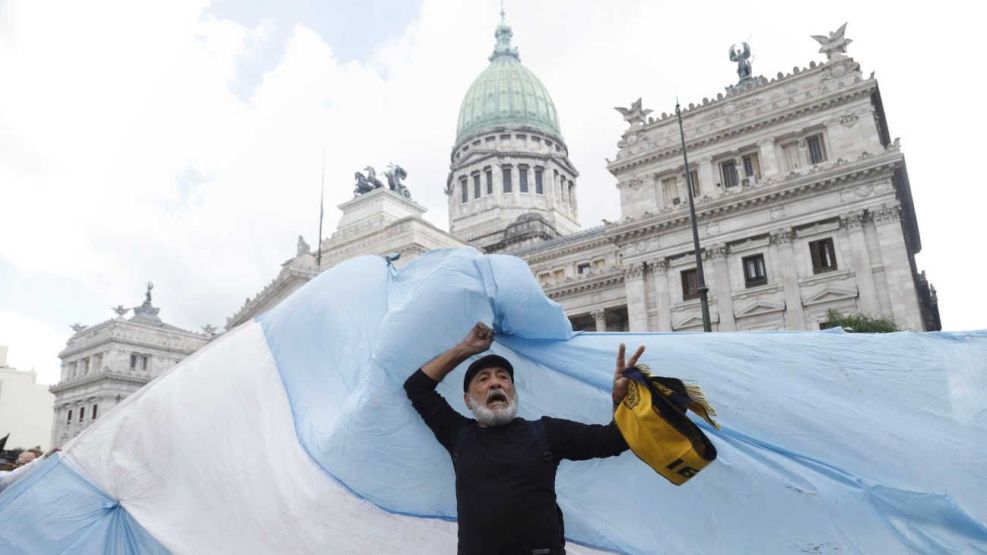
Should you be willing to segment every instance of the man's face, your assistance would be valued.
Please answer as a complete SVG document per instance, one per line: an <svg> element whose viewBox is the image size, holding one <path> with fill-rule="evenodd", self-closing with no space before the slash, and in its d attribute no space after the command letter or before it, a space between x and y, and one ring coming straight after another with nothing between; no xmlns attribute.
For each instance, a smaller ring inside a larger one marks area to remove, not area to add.
<svg viewBox="0 0 987 555"><path fill-rule="evenodd" d="M36 457L33 452L27 451L23 451L17 458L15 464L19 466L26 464L34 460Z"/></svg>
<svg viewBox="0 0 987 555"><path fill-rule="evenodd" d="M473 412L481 426L495 426L508 423L513 420L516 415L517 409L516 394L513 381L507 370L499 367L491 367L480 370L472 379L464 398L468 408Z"/></svg>

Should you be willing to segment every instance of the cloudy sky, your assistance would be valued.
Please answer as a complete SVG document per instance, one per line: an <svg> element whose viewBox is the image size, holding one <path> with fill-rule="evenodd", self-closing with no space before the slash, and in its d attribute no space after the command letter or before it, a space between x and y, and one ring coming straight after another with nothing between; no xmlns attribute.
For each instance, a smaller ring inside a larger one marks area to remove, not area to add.
<svg viewBox="0 0 987 555"><path fill-rule="evenodd" d="M208 323L218 326L277 273L280 263L293 254L299 233L315 245L322 153L326 152L327 235L339 217L333 207L351 197L353 171L397 161L409 171L408 186L433 223L447 228L444 186L459 104L472 79L486 66L500 7L498 1L172 0L167 2L0 0L0 345L9 345L11 366L38 370L42 382L57 382L58 358L74 322L93 324L112 317L111 306L140 304L145 281L155 282L154 297L165 321L195 330ZM603 158L613 157L624 122L612 108L643 96L645 107L670 112L677 94L684 103L715 95L737 79L726 48L743 39L752 45L754 72L768 76L823 59L809 34L824 34L848 20L849 53L880 81L892 135L902 137L924 244L918 261L938 290L944 327L951 330L987 327L984 256L979 252L987 193L978 168L986 119L979 100L984 84L976 9L960 3L885 3L836 0L815 4L777 2L676 2L508 0L506 7L523 62L541 78L553 96L579 177L582 225L620 217L617 194Z"/></svg>

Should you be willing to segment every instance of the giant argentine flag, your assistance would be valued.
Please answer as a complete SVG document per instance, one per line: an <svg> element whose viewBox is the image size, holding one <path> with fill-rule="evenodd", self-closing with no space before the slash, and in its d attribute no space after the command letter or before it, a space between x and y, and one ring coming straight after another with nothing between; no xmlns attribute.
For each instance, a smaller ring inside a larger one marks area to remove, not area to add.
<svg viewBox="0 0 987 555"><path fill-rule="evenodd" d="M523 260L462 249L431 252L398 271L378 257L359 257L323 273L270 312L225 334L125 401L0 495L0 553L455 553L456 545L454 482L451 461L406 400L401 383L418 367L462 338L475 321L491 322L499 334L492 350L514 361L522 417L532 419L544 414L602 424L611 418L609 390L617 343L646 344L644 361L662 374L698 381L719 411L720 432L698 421L717 447L719 459L682 488L672 486L628 452L614 459L561 463L557 487L571 551L607 550L630 553L987 553L987 333L846 334L841 332L676 334L622 333L573 333L561 307L545 298ZM463 413L460 367L438 389Z"/></svg>

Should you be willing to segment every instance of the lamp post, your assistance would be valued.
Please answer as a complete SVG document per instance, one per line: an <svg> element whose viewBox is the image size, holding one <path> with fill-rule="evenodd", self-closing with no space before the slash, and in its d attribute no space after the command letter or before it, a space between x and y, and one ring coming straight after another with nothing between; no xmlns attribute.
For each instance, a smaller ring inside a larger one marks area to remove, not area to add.
<svg viewBox="0 0 987 555"><path fill-rule="evenodd" d="M680 107L676 98L676 112L680 133L687 187L687 194L690 218L696 262L697 276L704 332L712 332L708 302L708 287L706 286L698 233L697 221L693 199L694 191L688 160Z"/></svg>

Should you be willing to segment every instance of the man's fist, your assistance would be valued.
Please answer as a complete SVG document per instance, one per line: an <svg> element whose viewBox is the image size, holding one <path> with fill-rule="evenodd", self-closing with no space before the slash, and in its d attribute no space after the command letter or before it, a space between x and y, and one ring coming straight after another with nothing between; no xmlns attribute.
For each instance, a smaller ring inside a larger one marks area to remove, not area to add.
<svg viewBox="0 0 987 555"><path fill-rule="evenodd" d="M478 322L470 331L461 343L461 347L471 356L475 354L483 352L489 349L494 339L494 330L482 322Z"/></svg>

